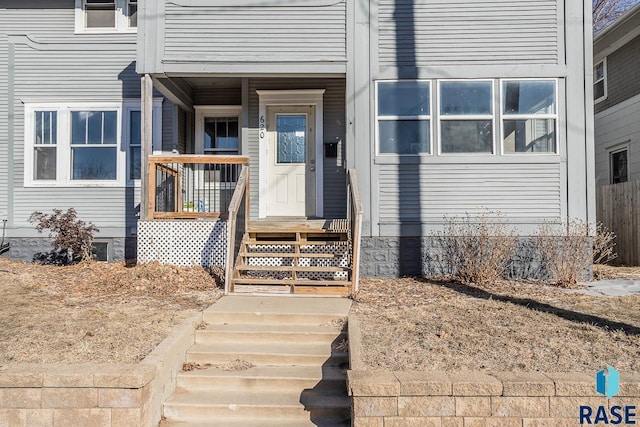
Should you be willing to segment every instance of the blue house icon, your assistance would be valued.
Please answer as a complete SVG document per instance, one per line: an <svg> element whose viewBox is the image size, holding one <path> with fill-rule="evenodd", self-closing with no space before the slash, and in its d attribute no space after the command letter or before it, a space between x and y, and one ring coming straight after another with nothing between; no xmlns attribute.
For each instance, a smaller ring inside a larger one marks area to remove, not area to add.
<svg viewBox="0 0 640 427"><path fill-rule="evenodd" d="M612 367L607 364L607 367L596 374L596 391L610 399L619 393L619 372Z"/></svg>

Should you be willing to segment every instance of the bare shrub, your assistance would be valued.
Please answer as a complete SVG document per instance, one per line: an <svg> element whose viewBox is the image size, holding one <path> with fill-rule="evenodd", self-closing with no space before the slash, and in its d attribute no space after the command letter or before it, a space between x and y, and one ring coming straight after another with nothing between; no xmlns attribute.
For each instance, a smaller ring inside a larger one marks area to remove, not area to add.
<svg viewBox="0 0 640 427"><path fill-rule="evenodd" d="M468 213L463 217L444 217L445 223L444 230L434 237L443 251L442 255L447 264L452 275L460 281L474 283L480 285L488 285L504 275L507 266L514 253L517 237L513 229L507 224L501 214L494 212L486 212L480 215L471 217Z"/></svg>
<svg viewBox="0 0 640 427"><path fill-rule="evenodd" d="M45 262L49 259L53 259L57 257L63 260L55 263L66 263L91 260L93 258L92 247L95 232L99 231L92 223L86 223L78 218L75 209L71 208L64 212L58 209L54 209L52 214L46 214L37 211L32 213L29 219L30 222L36 224L35 227L38 232L42 233L44 229L49 229L49 237L53 239L52 244L56 257L45 254L42 258Z"/></svg>
<svg viewBox="0 0 640 427"><path fill-rule="evenodd" d="M617 256L613 250L615 235L609 231L600 223L594 226L583 220L577 219L572 219L562 224L555 224L545 223L540 226L537 233L533 238L535 245L541 256L541 261L549 273L552 283L560 287L571 288L580 280L584 279L593 263L609 262Z"/></svg>

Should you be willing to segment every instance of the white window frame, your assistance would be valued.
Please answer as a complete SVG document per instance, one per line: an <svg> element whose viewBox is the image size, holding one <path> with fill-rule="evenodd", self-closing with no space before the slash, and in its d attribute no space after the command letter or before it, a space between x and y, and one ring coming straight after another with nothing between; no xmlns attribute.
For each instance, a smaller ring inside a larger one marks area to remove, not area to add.
<svg viewBox="0 0 640 427"><path fill-rule="evenodd" d="M609 172L608 183L609 185L613 185L613 172L612 155L625 151L627 152L627 183L630 179L629 166L630 162L629 161L630 145L628 142L623 144L614 146L607 149L608 159L607 158Z"/></svg>
<svg viewBox="0 0 640 427"><path fill-rule="evenodd" d="M90 102L26 103L24 109L24 187L111 187L140 186L139 180L132 181L128 179L128 165L129 135L128 129L129 120L125 112L140 108L140 100L124 100L108 102ZM116 180L72 180L71 143L71 115L72 111L116 111L117 117L117 137L116 141L117 153L116 159L117 163ZM56 180L34 180L35 111L57 111L57 146ZM158 147L161 143L162 129L162 100L154 100L153 109L153 144Z"/></svg>
<svg viewBox="0 0 640 427"><path fill-rule="evenodd" d="M241 140L242 124L241 120L242 106L231 106L194 106L195 114L195 132L196 136L195 145L195 153L200 154L204 154L204 128L205 118L214 118L237 117L238 121L238 153L242 154L242 145Z"/></svg>
<svg viewBox="0 0 640 427"><path fill-rule="evenodd" d="M84 33L94 34L95 33L101 34L108 33L137 33L137 27L129 27L129 20L128 11L129 9L129 0L115 0L115 27L93 28L86 27L86 16L85 12L86 0L75 0L75 33L79 34Z"/></svg>
<svg viewBox="0 0 640 427"><path fill-rule="evenodd" d="M123 101L123 117L122 148L127 155L125 171L126 181L126 186L131 186L140 187L141 183L141 179L130 179L130 174L131 166L130 159L128 155L131 144L130 137L130 111L141 111L141 100L130 100L128 99ZM162 152L162 99L156 97L153 101L152 112L152 152ZM142 123L142 113L141 115L141 125Z"/></svg>
<svg viewBox="0 0 640 427"><path fill-rule="evenodd" d="M560 136L558 131L559 121L559 83L557 78L509 78L499 80L500 89L499 100L498 104L500 117L500 123L499 142L501 155L510 156L542 156L559 155L560 149ZM527 119L553 119L555 123L554 133L555 135L555 152L505 152L504 147L504 120L525 120ZM554 83L554 98L555 112L552 114L505 114L503 102L504 97L503 88L503 82L509 82L511 81L515 82L528 81L546 81Z"/></svg>
<svg viewBox="0 0 640 427"><path fill-rule="evenodd" d="M594 100L594 105L607 99L608 95L607 72L607 57L604 57L602 60L595 64L593 68L594 76L593 86L595 91L595 85L600 82L603 82L604 90L604 95ZM603 71L603 77L597 80L595 79L597 67L602 63Z"/></svg>
<svg viewBox="0 0 640 427"><path fill-rule="evenodd" d="M433 119L434 115L433 108L433 91L434 81L430 79L394 79L392 80L377 80L375 86L374 102L375 116L375 126L374 135L376 156L385 157L417 157L432 156L434 151L433 147L435 143L433 131ZM388 115L378 115L379 107L378 109L379 96L378 89L380 83L396 83L398 82L425 82L429 83L429 115L396 116ZM400 120L422 121L429 120L429 151L414 154L384 153L380 152L379 129L379 121L398 121Z"/></svg>
<svg viewBox="0 0 640 427"><path fill-rule="evenodd" d="M447 157L452 156L469 156L473 157L482 156L495 156L497 152L496 147L496 129L497 115L495 99L495 79L438 79L437 84L436 107L437 126L436 136L437 134L438 155ZM441 102L441 84L447 82L489 82L491 85L491 91L490 102L492 113L488 114L460 115L443 115L440 110ZM492 141L491 152L442 152L441 121L452 121L454 120L470 121L477 120L492 120Z"/></svg>

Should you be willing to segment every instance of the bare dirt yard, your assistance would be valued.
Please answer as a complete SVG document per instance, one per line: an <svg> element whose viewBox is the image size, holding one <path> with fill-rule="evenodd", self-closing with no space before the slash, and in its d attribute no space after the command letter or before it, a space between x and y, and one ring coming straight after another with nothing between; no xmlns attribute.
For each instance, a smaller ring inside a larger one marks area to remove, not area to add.
<svg viewBox="0 0 640 427"><path fill-rule="evenodd" d="M635 372L640 371L640 294L618 297L588 296L536 282L504 281L485 287L461 284L452 281L408 278L399 280L361 279L360 291L352 308L362 327L362 358L367 367L391 370L478 370L497 371L594 372L608 364L622 371ZM640 268L621 268L595 266L595 278L619 278L640 280Z"/></svg>
<svg viewBox="0 0 640 427"><path fill-rule="evenodd" d="M124 264L86 263L70 266L48 266L0 259L0 366L18 363L134 363L140 361L149 353L182 321L209 306L223 294L219 283L224 273L219 269L211 269L163 266L156 264L129 266Z"/></svg>

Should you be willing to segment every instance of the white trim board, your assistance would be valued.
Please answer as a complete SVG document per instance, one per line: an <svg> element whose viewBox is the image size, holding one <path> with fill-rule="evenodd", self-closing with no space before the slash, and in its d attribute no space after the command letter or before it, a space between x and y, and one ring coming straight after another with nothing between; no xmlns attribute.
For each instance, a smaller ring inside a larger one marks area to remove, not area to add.
<svg viewBox="0 0 640 427"><path fill-rule="evenodd" d="M315 106L316 119L315 128L316 152L316 217L323 217L323 101L324 89L306 89L304 90L256 90L259 97L259 186L259 218L267 218L266 188L267 182L267 139L266 130L267 106L304 105L311 105Z"/></svg>

